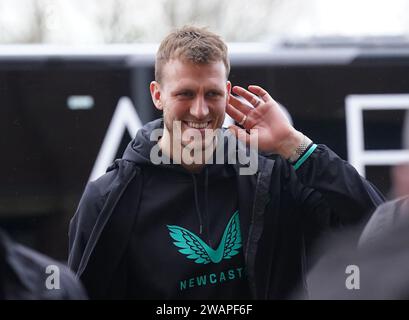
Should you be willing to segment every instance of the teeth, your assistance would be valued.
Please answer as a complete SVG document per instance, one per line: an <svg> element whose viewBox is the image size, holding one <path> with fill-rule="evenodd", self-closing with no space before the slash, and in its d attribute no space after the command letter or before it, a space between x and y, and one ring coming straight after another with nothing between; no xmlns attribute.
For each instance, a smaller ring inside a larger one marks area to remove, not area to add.
<svg viewBox="0 0 409 320"><path fill-rule="evenodd" d="M209 122L202 123L192 122L187 122L188 126L194 128L199 129L203 129L207 127L209 123Z"/></svg>

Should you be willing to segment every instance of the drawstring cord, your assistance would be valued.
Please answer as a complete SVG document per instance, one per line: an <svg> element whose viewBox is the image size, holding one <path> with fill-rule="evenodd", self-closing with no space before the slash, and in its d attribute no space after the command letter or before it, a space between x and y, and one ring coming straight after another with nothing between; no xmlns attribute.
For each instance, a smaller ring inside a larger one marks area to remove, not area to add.
<svg viewBox="0 0 409 320"><path fill-rule="evenodd" d="M199 222L199 234L202 235L203 233L203 216L200 207L198 196L198 191L197 180L195 174L191 174L192 176L194 189L194 193L196 210ZM205 174L204 181L205 195L204 193L205 199L204 207L205 209L205 219L208 220L208 168L204 167ZM208 224L206 227L206 231L208 234L209 230ZM211 245L211 241L209 236L209 245Z"/></svg>
<svg viewBox="0 0 409 320"><path fill-rule="evenodd" d="M202 235L203 233L203 221L202 216L199 205L197 187L197 182L196 178L194 174L192 174L193 183L194 189L194 193L195 201L196 211L198 215L199 225L199 234Z"/></svg>
<svg viewBox="0 0 409 320"><path fill-rule="evenodd" d="M205 212L206 224L207 228L206 231L208 235L208 237L209 245L212 246L212 243L211 238L209 232L209 226L208 207L208 169L209 168L205 167L205 205Z"/></svg>

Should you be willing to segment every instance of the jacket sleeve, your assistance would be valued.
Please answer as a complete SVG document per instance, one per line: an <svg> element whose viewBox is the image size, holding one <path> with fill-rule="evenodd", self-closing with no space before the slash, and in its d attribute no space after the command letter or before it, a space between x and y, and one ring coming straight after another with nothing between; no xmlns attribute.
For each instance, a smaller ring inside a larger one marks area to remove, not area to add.
<svg viewBox="0 0 409 320"><path fill-rule="evenodd" d="M74 216L71 220L69 228L69 249L68 266L75 272L77 272L85 249L89 238L95 225L96 221L104 203L105 196L101 192L97 182L89 182L87 185L79 203L77 210Z"/></svg>
<svg viewBox="0 0 409 320"><path fill-rule="evenodd" d="M325 226L336 227L354 224L362 222L384 201L383 195L369 182L358 174L354 167L339 157L332 151L324 145L319 145L309 157L295 172L298 179L305 188L302 189L301 200L307 212L305 224L306 232L312 234L322 231Z"/></svg>

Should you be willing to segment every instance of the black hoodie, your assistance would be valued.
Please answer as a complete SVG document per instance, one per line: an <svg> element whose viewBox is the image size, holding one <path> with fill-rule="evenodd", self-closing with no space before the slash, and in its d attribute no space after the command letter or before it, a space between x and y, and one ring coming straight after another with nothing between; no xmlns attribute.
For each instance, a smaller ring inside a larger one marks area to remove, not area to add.
<svg viewBox="0 0 409 320"><path fill-rule="evenodd" d="M156 144L148 139L153 129L162 127L162 120L156 120L143 127L122 158L116 161L101 178L88 184L70 225L70 244L69 265L82 280L91 298L246 298L249 291L253 299L287 298L297 285L304 286L310 248L316 238L329 227L335 227L359 222L384 200L381 194L351 166L323 145L319 145L296 171L288 162L278 156L267 157L259 155L256 175L239 175L239 165L206 165L199 174L193 175L178 165L151 165L147 151ZM238 144L236 154L243 151L242 145ZM237 269L243 266L240 277ZM220 243L224 245L218 250Z"/></svg>
<svg viewBox="0 0 409 320"><path fill-rule="evenodd" d="M250 298L250 293L246 282L239 218L236 177L235 169L231 165L219 164L207 164L197 173L191 173L179 164L165 164L153 165L150 159L150 153L156 142L149 139L150 129L140 130L136 138L127 148L123 158L136 164L143 169L140 179L144 180L139 209L133 208L138 216L124 257L122 262L125 266L127 281L124 290L127 298L192 299L227 299ZM164 125L159 121L159 127Z"/></svg>

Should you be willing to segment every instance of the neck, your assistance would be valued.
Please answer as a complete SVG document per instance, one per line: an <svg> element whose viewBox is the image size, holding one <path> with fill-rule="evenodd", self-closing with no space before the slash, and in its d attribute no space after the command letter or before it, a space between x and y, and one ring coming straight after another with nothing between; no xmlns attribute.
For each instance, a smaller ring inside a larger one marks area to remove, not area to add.
<svg viewBox="0 0 409 320"><path fill-rule="evenodd" d="M165 155L176 163L180 163L187 171L195 173L198 172L204 167L208 160L212 157L218 141L215 135L212 141L207 148L201 150L201 157L199 158L192 156L188 156L193 154L195 150L192 150L185 146L183 146L179 138L177 144L175 145L173 140L170 135L168 131L165 126L162 138L158 142L158 144L164 155ZM186 158L191 161L186 162Z"/></svg>

